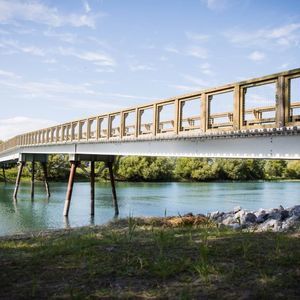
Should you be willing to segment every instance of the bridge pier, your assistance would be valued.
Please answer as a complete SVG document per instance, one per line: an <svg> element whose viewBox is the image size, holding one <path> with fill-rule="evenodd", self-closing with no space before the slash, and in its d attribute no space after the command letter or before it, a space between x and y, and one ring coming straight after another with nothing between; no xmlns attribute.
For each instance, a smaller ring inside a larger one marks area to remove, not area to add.
<svg viewBox="0 0 300 300"><path fill-rule="evenodd" d="M6 167L2 166L3 180L6 185L7 182L5 170L5 168Z"/></svg>
<svg viewBox="0 0 300 300"><path fill-rule="evenodd" d="M17 199L17 196L19 188L21 178L23 169L25 165L25 161L21 161L17 164L19 164L18 168L18 172L16 180L15 188L14 191L13 198L16 202Z"/></svg>
<svg viewBox="0 0 300 300"><path fill-rule="evenodd" d="M18 164L19 165L13 197L14 200L17 200L17 196L21 179L23 169L27 161L32 163L31 171L30 169L31 175L31 197L32 201L34 199L35 179L35 162L40 162L43 167L44 173L44 178L46 189L46 190L48 197L50 197L49 184L48 186L47 175L47 167L46 169L48 157L46 154L30 154L26 153L26 154L23 153L19 155Z"/></svg>
<svg viewBox="0 0 300 300"><path fill-rule="evenodd" d="M49 197L50 199L51 193L50 195L50 190L48 180L47 164L46 162L41 162L42 169L43 171L44 179L44 183L48 199Z"/></svg>
<svg viewBox="0 0 300 300"><path fill-rule="evenodd" d="M75 154L70 154L69 157L71 165L65 202L64 209L63 213L64 217L68 217L72 196L74 181L77 167L80 165L81 161L90 161L90 199L90 213L93 218L95 211L95 161L105 161L105 168L109 168L109 173L112 191L112 200L115 211L115 216L119 215L119 210L118 205L114 177L112 165L114 160L114 156L101 155ZM84 172L88 173L87 172L83 167Z"/></svg>
<svg viewBox="0 0 300 300"><path fill-rule="evenodd" d="M34 193L35 177L35 162L33 159L31 163L32 164L31 171L31 200L35 199L34 198Z"/></svg>
<svg viewBox="0 0 300 300"><path fill-rule="evenodd" d="M112 169L113 162L107 162L108 167L109 171L110 181L111 182L112 194L113 203L115 211L115 216L118 216L119 214L118 204L117 200L115 184L114 176L113 171L113 167Z"/></svg>
<svg viewBox="0 0 300 300"><path fill-rule="evenodd" d="M68 217L71 200L72 196L74 181L75 176L76 172L76 169L79 163L76 161L71 161L70 173L68 183L66 198L65 202L63 215L66 217Z"/></svg>

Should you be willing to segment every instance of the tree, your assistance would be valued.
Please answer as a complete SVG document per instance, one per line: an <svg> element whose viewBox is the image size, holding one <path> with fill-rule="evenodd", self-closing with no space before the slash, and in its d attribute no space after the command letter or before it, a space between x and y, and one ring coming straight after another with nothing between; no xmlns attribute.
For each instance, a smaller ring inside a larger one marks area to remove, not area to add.
<svg viewBox="0 0 300 300"><path fill-rule="evenodd" d="M287 162L283 160L269 160L265 162L264 169L265 177L270 178L283 177L284 175L285 170L287 166Z"/></svg>
<svg viewBox="0 0 300 300"><path fill-rule="evenodd" d="M176 162L174 173L177 178L181 179L192 180L203 181L217 179L219 178L221 168L220 168L219 164L216 160L203 158L178 158Z"/></svg>
<svg viewBox="0 0 300 300"><path fill-rule="evenodd" d="M251 159L244 160L240 159L229 159L225 160L221 160L220 162L222 166L222 171L223 175L225 178L223 179L240 180L247 180L260 179L264 178L264 172L263 165L264 167L264 162L259 160Z"/></svg>
<svg viewBox="0 0 300 300"><path fill-rule="evenodd" d="M287 163L287 167L285 171L285 176L289 178L296 179L300 179L300 161L291 161Z"/></svg>

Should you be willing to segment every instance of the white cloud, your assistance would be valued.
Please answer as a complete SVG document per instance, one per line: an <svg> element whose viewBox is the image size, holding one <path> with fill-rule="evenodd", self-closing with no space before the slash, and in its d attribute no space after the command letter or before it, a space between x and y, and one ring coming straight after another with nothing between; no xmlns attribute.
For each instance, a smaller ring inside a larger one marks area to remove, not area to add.
<svg viewBox="0 0 300 300"><path fill-rule="evenodd" d="M193 75L182 75L183 78L189 82L190 82L198 87L199 90L199 87L205 87L209 85L210 84L206 81L200 78L192 76Z"/></svg>
<svg viewBox="0 0 300 300"><path fill-rule="evenodd" d="M65 48L59 47L58 52L62 55L69 56L73 56L78 58L82 60L88 61L98 66L112 67L116 66L116 63L114 59L109 55L103 53L97 52L88 51L82 52L75 51L73 48Z"/></svg>
<svg viewBox="0 0 300 300"><path fill-rule="evenodd" d="M230 42L239 46L261 46L259 47L265 46L270 43L288 47L293 46L299 46L300 42L300 23L291 23L283 26L272 28L262 28L255 31L248 31L236 30L236 29L225 32L224 35L228 38Z"/></svg>
<svg viewBox="0 0 300 300"><path fill-rule="evenodd" d="M36 130L49 127L55 124L55 122L50 120L41 119L35 118L30 118L22 116L17 116L17 117L5 119L0 120L0 138L1 140L5 140L17 135Z"/></svg>
<svg viewBox="0 0 300 300"><path fill-rule="evenodd" d="M18 41L14 40L2 40L0 43L0 48L2 48L10 51L10 54L15 54L13 53L21 52L32 55L37 56L45 56L46 54L45 50L35 46L29 45L21 45Z"/></svg>
<svg viewBox="0 0 300 300"><path fill-rule="evenodd" d="M0 77L8 78L13 79L17 79L22 77L12 72L3 70L0 69Z"/></svg>
<svg viewBox="0 0 300 300"><path fill-rule="evenodd" d="M208 63L203 63L200 67L202 73L205 75L211 76L214 75L214 72L213 72L210 64Z"/></svg>
<svg viewBox="0 0 300 300"><path fill-rule="evenodd" d="M206 59L208 55L207 50L205 48L197 46L193 46L188 49L186 53L187 55L202 59Z"/></svg>
<svg viewBox="0 0 300 300"><path fill-rule="evenodd" d="M210 36L205 34L201 34L192 32L185 32L186 36L189 40L196 41L204 41L208 40Z"/></svg>
<svg viewBox="0 0 300 300"><path fill-rule="evenodd" d="M74 14L64 14L59 12L57 8L48 6L38 1L29 1L31 0L24 1L16 0L12 1L6 0L0 0L0 23L14 23L20 21L29 21L55 27L65 26L66 25L74 27L80 27L85 26L89 27L94 28L96 24L96 20L100 15Z"/></svg>
<svg viewBox="0 0 300 300"><path fill-rule="evenodd" d="M155 68L149 65L141 64L131 64L133 65L129 65L129 69L133 72L140 71L154 71L155 69Z"/></svg>
<svg viewBox="0 0 300 300"><path fill-rule="evenodd" d="M89 13L91 10L91 8L88 2L87 1L83 1L83 5L86 13Z"/></svg>
<svg viewBox="0 0 300 300"><path fill-rule="evenodd" d="M173 53L179 54L181 52L179 50L172 46L167 46L163 49L168 52Z"/></svg>
<svg viewBox="0 0 300 300"><path fill-rule="evenodd" d="M257 51L255 51L251 53L248 57L250 60L255 61L260 61L265 59L265 54L263 52Z"/></svg>
<svg viewBox="0 0 300 300"><path fill-rule="evenodd" d="M77 36L75 34L66 32L62 33L59 33L52 30L48 30L43 32L44 36L49 37L55 38L59 40L67 43L71 43L71 44L75 42L77 38Z"/></svg>
<svg viewBox="0 0 300 300"><path fill-rule="evenodd" d="M202 2L206 5L208 9L215 11L224 10L222 9L226 8L228 1L226 0L202 0Z"/></svg>
<svg viewBox="0 0 300 300"><path fill-rule="evenodd" d="M177 90L187 92L194 92L200 89L198 88L200 87L195 86L181 85L168 85L172 88L175 88Z"/></svg>

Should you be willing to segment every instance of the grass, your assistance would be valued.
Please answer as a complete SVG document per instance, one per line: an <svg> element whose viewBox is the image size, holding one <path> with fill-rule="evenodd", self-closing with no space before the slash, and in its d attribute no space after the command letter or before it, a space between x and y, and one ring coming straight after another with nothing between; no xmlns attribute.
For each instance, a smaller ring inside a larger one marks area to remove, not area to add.
<svg viewBox="0 0 300 300"><path fill-rule="evenodd" d="M50 298L65 299L112 299L116 298L127 299L243 299L300 299L300 234L296 232L286 233L259 233L235 231L218 227L204 220L192 223L182 218L176 221L166 218L138 219L130 217L102 227L92 227L43 233L33 236L10 237L0 239L0 298L9 299L27 298L38 299Z"/></svg>

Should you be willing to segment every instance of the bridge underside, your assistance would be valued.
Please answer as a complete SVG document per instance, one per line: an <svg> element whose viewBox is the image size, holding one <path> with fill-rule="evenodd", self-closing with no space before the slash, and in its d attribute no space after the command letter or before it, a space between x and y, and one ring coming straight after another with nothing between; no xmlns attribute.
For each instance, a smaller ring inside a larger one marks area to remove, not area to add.
<svg viewBox="0 0 300 300"><path fill-rule="evenodd" d="M279 130L267 133L248 132L248 133L236 135L235 133L215 136L214 135L189 137L168 137L151 139L129 140L120 142L119 140L112 141L69 143L63 143L48 145L43 145L26 147L26 146L14 148L0 155L0 163L15 162L22 160L22 155L35 154L66 154L70 156L70 160L74 159L75 155L98 155L97 160L108 157L118 155L128 156L133 155L148 156L187 157L237 158L281 159L300 159L300 129L295 129L288 131Z"/></svg>

